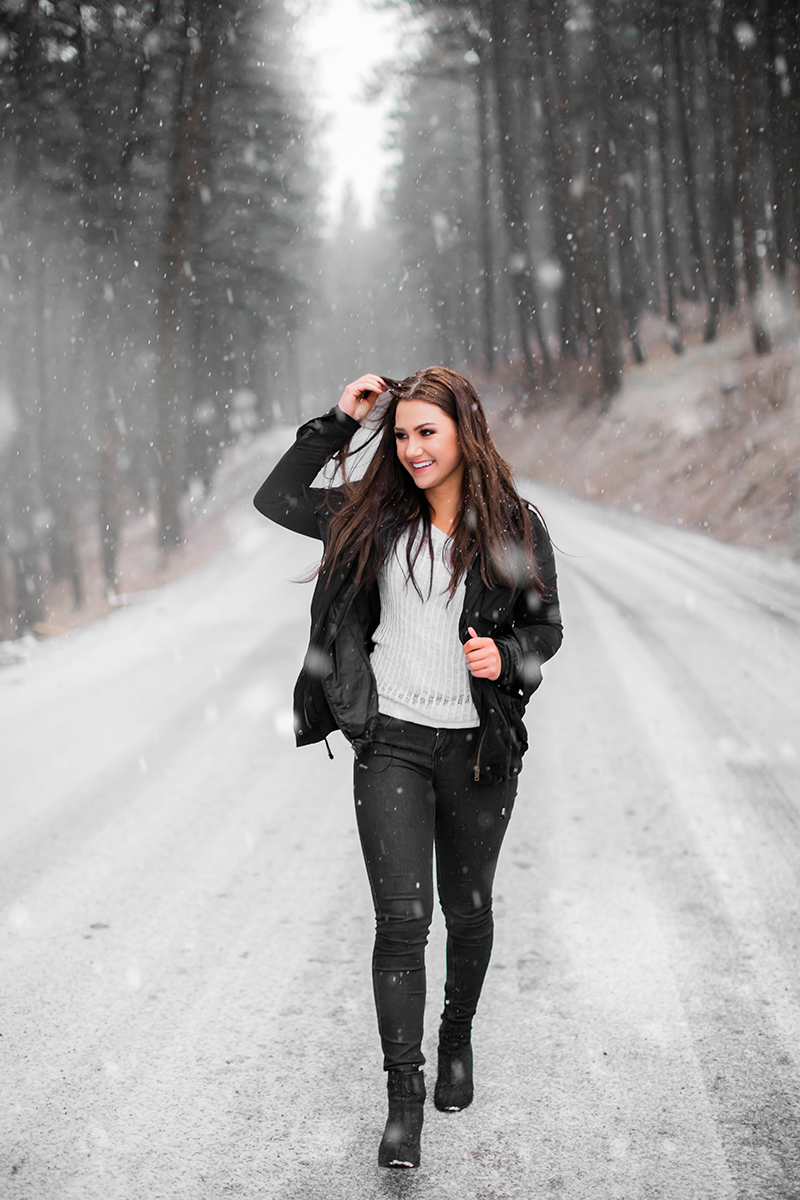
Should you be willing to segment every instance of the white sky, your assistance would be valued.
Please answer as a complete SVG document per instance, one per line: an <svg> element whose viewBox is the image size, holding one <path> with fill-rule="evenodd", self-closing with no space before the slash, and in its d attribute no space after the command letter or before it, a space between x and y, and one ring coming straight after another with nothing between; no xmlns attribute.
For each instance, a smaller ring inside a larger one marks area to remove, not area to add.
<svg viewBox="0 0 800 1200"><path fill-rule="evenodd" d="M386 149L388 118L395 96L394 84L375 102L364 100L365 89L385 62L397 56L400 36L398 10L375 10L368 0L312 0L296 27L302 54L311 60L306 86L324 126L319 135L323 154L325 215L328 222L335 222L340 212L342 196L347 183L351 183L366 225L371 223L377 197L393 155Z"/></svg>

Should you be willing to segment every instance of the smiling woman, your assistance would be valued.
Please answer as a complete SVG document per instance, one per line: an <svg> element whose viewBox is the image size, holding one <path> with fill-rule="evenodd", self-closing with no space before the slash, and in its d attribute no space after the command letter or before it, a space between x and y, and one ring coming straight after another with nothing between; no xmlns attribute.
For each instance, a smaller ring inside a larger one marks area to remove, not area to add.
<svg viewBox="0 0 800 1200"><path fill-rule="evenodd" d="M425 951L434 903L432 868L435 845L438 892L447 927L447 969L434 1102L440 1111L460 1111L473 1101L471 1028L493 945L492 889L496 865L513 805L527 738L523 718L526 702L541 680L540 664L557 652L562 637L552 548L542 519L516 492L510 472L494 446L480 401L469 381L451 369L431 366L399 382L368 373L348 385L332 412L308 423L254 498L257 509L278 523L326 543L312 604L311 644L294 694L297 744L317 743L338 727L353 744L356 817L376 914L373 983L388 1086L389 1115L378 1153L381 1167L418 1167L425 1095L422 1043L425 996ZM346 469L350 441L362 423L372 421L377 446L363 477L350 481ZM344 479L324 490L310 486L323 464L338 457ZM384 392L389 402L375 409Z"/></svg>
<svg viewBox="0 0 800 1200"><path fill-rule="evenodd" d="M394 430L398 459L411 474L417 487L424 490L431 509L431 523L448 535L460 507L464 460L458 440L456 423L443 410L423 400L405 400L396 406Z"/></svg>

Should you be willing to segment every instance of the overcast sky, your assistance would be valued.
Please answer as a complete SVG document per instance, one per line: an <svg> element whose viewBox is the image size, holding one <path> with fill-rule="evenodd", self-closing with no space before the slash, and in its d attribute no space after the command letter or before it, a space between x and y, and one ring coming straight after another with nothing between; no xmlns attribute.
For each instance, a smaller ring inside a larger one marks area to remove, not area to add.
<svg viewBox="0 0 800 1200"><path fill-rule="evenodd" d="M377 10L366 0L311 0L307 14L298 21L297 34L303 55L311 58L311 68L306 83L318 113L327 123L320 136L326 173L325 190L325 209L329 222L337 220L344 190L349 181L352 185L366 224L370 222L379 189L383 184L392 156L385 148L388 116L393 104L393 95L385 93L378 101L367 103L364 98L365 88L386 61L396 56L399 45L399 20L396 10Z"/></svg>

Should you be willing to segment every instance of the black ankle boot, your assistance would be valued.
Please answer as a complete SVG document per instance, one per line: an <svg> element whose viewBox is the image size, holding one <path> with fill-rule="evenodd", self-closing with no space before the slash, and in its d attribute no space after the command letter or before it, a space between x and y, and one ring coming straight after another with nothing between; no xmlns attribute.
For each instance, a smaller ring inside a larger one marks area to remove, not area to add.
<svg viewBox="0 0 800 1200"><path fill-rule="evenodd" d="M460 1029L443 1019L440 1026L438 1057L438 1074L434 1096L435 1107L441 1111L459 1111L470 1105L473 1099L473 1059L471 1043L471 1032L469 1027Z"/></svg>
<svg viewBox="0 0 800 1200"><path fill-rule="evenodd" d="M426 1095L424 1076L421 1071L405 1072L397 1070L389 1070L387 1078L389 1109L387 1122L379 1149L379 1166L417 1168L420 1162L420 1140L423 1121L423 1108Z"/></svg>

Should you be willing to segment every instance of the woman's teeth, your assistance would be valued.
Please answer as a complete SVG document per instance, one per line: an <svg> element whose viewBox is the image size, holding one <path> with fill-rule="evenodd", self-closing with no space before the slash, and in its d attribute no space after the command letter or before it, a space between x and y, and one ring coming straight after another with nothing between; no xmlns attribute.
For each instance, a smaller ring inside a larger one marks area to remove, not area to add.
<svg viewBox="0 0 800 1200"><path fill-rule="evenodd" d="M433 460L429 460L421 463L412 463L412 468L415 470L421 470L433 465Z"/></svg>

